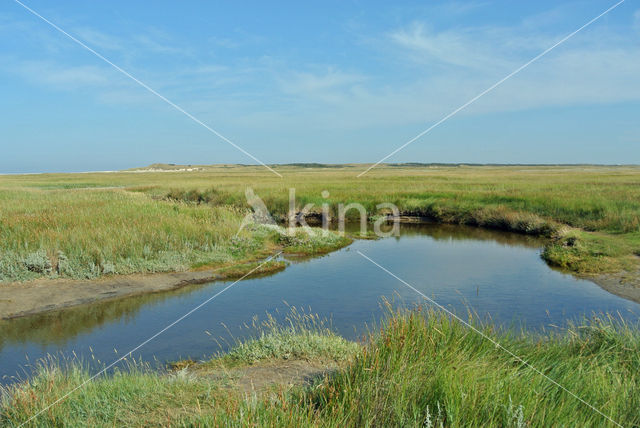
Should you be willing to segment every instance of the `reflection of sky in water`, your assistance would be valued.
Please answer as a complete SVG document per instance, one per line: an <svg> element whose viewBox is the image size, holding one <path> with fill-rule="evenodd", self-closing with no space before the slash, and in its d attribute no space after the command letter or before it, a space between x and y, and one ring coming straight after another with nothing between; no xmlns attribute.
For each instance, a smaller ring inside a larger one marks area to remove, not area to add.
<svg viewBox="0 0 640 428"><path fill-rule="evenodd" d="M343 335L353 339L364 331L366 325L383 314L380 305L382 295L409 304L420 303L421 297L357 254L359 250L438 302L465 316L468 308L503 325L514 323L537 329L544 326L564 324L567 319L576 319L594 312L619 312L631 320L636 320L640 305L610 294L593 284L550 269L539 257L539 249L525 238L468 228L444 226L404 226L402 237L371 241L357 241L347 248L320 258L293 264L284 271L272 276L242 281L141 349L138 355L145 359L174 360L183 357L203 358L221 349L213 338L241 337L247 330L238 328L256 315L288 313L287 304L306 308L332 320L333 326ZM117 357L113 349L125 353L220 290L226 283L215 283L207 286L195 286L175 292L131 298L118 302L107 302L52 314L9 321L0 324L0 375L13 375L26 363L25 354L32 361L48 354L75 352L89 361L92 349L95 357L109 363Z"/></svg>

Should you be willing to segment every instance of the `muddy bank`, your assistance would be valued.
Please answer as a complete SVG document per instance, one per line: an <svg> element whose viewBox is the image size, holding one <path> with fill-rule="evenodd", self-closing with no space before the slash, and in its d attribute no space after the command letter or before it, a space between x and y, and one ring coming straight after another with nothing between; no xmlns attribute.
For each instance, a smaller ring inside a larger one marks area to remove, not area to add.
<svg viewBox="0 0 640 428"><path fill-rule="evenodd" d="M640 269L632 272L625 271L612 273L593 275L574 275L580 278L588 280L595 283L605 290L609 292L625 299L640 303Z"/></svg>
<svg viewBox="0 0 640 428"><path fill-rule="evenodd" d="M52 279L43 279L18 283L0 284L0 319L8 319L55 311L96 302L113 300L151 293L159 293L178 289L191 284L201 284L219 280L238 278L250 270L245 268L246 262L217 269L204 269L193 271L151 274L138 274L123 276L114 276L88 280ZM571 273L575 277L588 280L595 283L607 291L622 298L640 303L640 269L636 271L590 275ZM403 213L399 218L400 223L418 224L425 223L440 224L428 217ZM485 227L477 227L478 233L490 230ZM275 266L273 271L283 269L285 266ZM512 244L506 237L503 243ZM352 236L357 239L358 234Z"/></svg>
<svg viewBox="0 0 640 428"><path fill-rule="evenodd" d="M201 284L214 281L236 279L257 268L250 276L269 274L284 269L287 264L283 261L270 261L258 268L259 259L242 260L235 264L214 269L201 268L191 271L147 274L119 275L86 280L56 279L39 279L31 281L0 284L0 319L10 319L59 310L101 301L124 298L144 294L171 291L192 284ZM274 246L260 254L260 258L281 253L291 256L299 255L312 256L325 254L339 249L351 243L352 239L342 239L328 243L309 241L314 245L308 246L295 240Z"/></svg>
<svg viewBox="0 0 640 428"><path fill-rule="evenodd" d="M192 284L200 284L220 280L228 280L238 278L258 266L254 263L244 263L223 268L181 272L149 274L140 274L108 277L89 280L43 279L18 283L0 284L0 319L9 319L58 310L99 301L174 290ZM262 275L281 270L286 266L284 262L270 262L258 268L252 275Z"/></svg>

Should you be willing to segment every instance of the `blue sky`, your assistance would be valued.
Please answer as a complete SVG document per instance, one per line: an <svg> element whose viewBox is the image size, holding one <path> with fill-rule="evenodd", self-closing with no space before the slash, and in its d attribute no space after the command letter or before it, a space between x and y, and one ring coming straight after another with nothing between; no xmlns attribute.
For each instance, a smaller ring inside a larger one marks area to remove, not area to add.
<svg viewBox="0 0 640 428"><path fill-rule="evenodd" d="M25 0L25 3L266 163L309 162L375 162L614 3L609 1L531 2L497 1L411 2L199 2L63 1ZM4 0L0 6L0 172L113 170L160 162L193 164L255 162L216 137L14 3ZM389 162L587 163L640 163L640 2L628 1L392 158Z"/></svg>

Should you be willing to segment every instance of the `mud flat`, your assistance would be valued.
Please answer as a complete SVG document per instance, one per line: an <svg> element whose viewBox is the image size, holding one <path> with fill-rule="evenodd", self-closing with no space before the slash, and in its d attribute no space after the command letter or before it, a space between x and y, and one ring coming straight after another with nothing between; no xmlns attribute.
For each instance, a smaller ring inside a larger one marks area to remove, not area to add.
<svg viewBox="0 0 640 428"><path fill-rule="evenodd" d="M626 271L594 275L579 275L580 278L589 280L595 283L607 291L620 297L640 303L640 270L630 272Z"/></svg>
<svg viewBox="0 0 640 428"><path fill-rule="evenodd" d="M284 262L269 262L256 269L257 263L247 263L224 268L170 273L141 274L100 278L91 280L47 279L0 285L0 319L11 319L106 300L167 291L176 289L189 285L238 278L256 268L252 275L262 275L284 269L286 265Z"/></svg>

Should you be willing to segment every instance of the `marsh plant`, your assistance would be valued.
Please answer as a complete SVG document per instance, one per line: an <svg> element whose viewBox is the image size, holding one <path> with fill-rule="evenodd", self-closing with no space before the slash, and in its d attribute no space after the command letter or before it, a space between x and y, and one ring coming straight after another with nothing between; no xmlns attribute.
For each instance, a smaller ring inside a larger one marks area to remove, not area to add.
<svg viewBox="0 0 640 428"><path fill-rule="evenodd" d="M376 213L370 213L363 204L356 202L345 203L341 202L332 207L327 200L330 196L330 192L326 190L321 191L322 201L319 213L314 202L307 203L300 210L296 200L296 188L289 188L288 211L286 217L289 235L296 235L296 228L301 228L309 235L313 236L317 231L310 227L308 220L312 218L314 225L320 224L323 235L328 236L331 225L336 226L340 234L344 237L347 220L347 216L350 211L356 211L360 227L360 236L368 236L368 222L373 220L373 232L376 237L384 237L399 236L399 230L400 210L394 203L385 202L375 205ZM247 214L241 225L240 230L252 223L271 225L277 224L268 208L266 203L256 194L252 188L248 187L245 191L247 203L252 208L252 213ZM388 230L383 230L382 226L391 223L392 227ZM332 217L331 213L337 211L337 219Z"/></svg>
<svg viewBox="0 0 640 428"><path fill-rule="evenodd" d="M291 217L299 227L302 221L341 232L340 226L350 223L376 222L384 232L397 214L425 218L438 223L461 224L521 233L545 238L543 257L548 263L579 273L598 273L637 269L640 251L640 167L568 167L408 166L388 165L356 179L356 167L314 168L297 166L277 167L284 173L282 179L252 166L210 166L197 171L169 174L161 172L133 172L7 176L0 176L0 282L19 281L45 277L92 278L110 273L121 274L188 270L195 266L221 266L254 259L273 248L273 244L245 227L238 231L251 208L251 222L255 212L246 195L249 185L275 223L285 226ZM291 206L290 188L295 188L294 210ZM231 242L236 235L242 241Z"/></svg>

